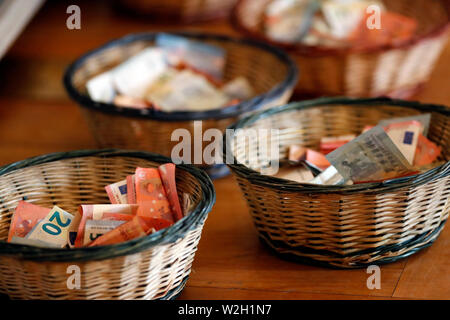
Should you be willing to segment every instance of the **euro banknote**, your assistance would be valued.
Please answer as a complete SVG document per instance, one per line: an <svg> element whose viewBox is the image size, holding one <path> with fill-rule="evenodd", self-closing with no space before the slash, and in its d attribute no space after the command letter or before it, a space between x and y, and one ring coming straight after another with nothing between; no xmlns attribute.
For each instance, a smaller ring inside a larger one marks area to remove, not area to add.
<svg viewBox="0 0 450 320"><path fill-rule="evenodd" d="M23 238L32 230L34 226L48 215L51 209L42 207L25 201L19 201L11 220L9 232L8 237L8 242L10 242L14 236Z"/></svg>
<svg viewBox="0 0 450 320"><path fill-rule="evenodd" d="M54 244L61 248L65 247L69 241L69 232L73 226L75 216L71 214L56 206L53 207L53 208L43 220L41 221L27 234L26 239L43 241L49 243Z"/></svg>
<svg viewBox="0 0 450 320"><path fill-rule="evenodd" d="M409 174L415 170L413 168L381 126L377 126L367 131L351 141L325 156L330 162L345 179L350 180L356 183L366 181L378 181Z"/></svg>

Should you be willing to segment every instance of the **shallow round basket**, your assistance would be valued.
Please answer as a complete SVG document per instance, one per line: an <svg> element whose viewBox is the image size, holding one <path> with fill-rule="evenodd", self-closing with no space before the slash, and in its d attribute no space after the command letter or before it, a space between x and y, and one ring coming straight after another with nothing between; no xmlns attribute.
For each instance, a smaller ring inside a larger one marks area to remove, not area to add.
<svg viewBox="0 0 450 320"><path fill-rule="evenodd" d="M359 97L389 96L393 98L407 98L414 94L426 83L441 52L447 41L450 29L450 0L395 0L383 1L388 10L416 19L418 23L418 30L414 37L407 41L393 45L375 47L363 50L357 50L353 48L335 48L320 46L310 46L299 44L288 44L274 41L267 37L263 31L262 17L266 6L271 0L241 0L235 8L233 15L234 25L246 34L254 38L259 39L286 49L294 59L301 70L303 75L297 85L296 94L303 96L341 95Z"/></svg>
<svg viewBox="0 0 450 320"><path fill-rule="evenodd" d="M385 98L374 99L322 98L273 108L245 118L233 125L231 129L279 129L279 159L285 159L290 145L299 144L309 148L318 149L321 137L360 133L366 125L375 125L382 119L426 113L432 114L428 138L442 147L442 154L438 160L447 162L425 173L378 183L367 183L345 186L303 184L260 174L262 160L257 143L246 144L244 140L233 137L227 141L230 158L234 160L229 166L234 174L246 200L260 239L282 257L305 263L332 267L353 268L396 261L432 244L441 232L450 210L450 111L443 106L429 105ZM269 159L277 159L275 154Z"/></svg>
<svg viewBox="0 0 450 320"><path fill-rule="evenodd" d="M77 249L52 249L6 243L11 218L18 201L24 200L49 208L56 205L70 212L75 212L80 204L89 204L110 203L104 189L105 185L122 180L126 175L133 174L136 167L156 167L171 160L152 153L118 150L84 150L45 155L21 161L0 168L0 194L2 206L0 210L0 292L14 299L173 299L182 291L190 273L191 267L205 220L215 201L215 192L210 179L203 171L188 165L178 165L176 177L179 196L187 192L194 208L190 214L170 227L159 231L148 236L109 246L79 248ZM67 283L72 273L68 273L68 268L73 265L80 267L81 285L79 289L69 289Z"/></svg>
<svg viewBox="0 0 450 320"><path fill-rule="evenodd" d="M228 81L240 75L248 79L257 95L251 99L229 107L201 112L165 112L147 109L143 110L119 107L113 104L95 102L88 96L85 85L90 78L114 67L146 47L153 45L157 32L130 35L111 42L79 58L65 71L64 82L67 92L82 108L91 130L100 148L116 148L147 150L171 157L172 148L180 142L171 140L171 136L175 129L187 129L193 139L196 135L194 129L194 121L201 121L203 132L211 128L218 129L222 131L244 113L286 103L291 95L297 79L297 70L294 62L283 52L273 47L253 41L208 34L176 33L190 39L216 45L226 50L226 62L223 80ZM221 171L220 166L211 168L210 172Z"/></svg>
<svg viewBox="0 0 450 320"><path fill-rule="evenodd" d="M238 0L167 0L163 1L159 0L117 0L118 4L132 13L142 16L148 16L160 20L170 20L175 22L184 23L213 20L227 17L235 4Z"/></svg>

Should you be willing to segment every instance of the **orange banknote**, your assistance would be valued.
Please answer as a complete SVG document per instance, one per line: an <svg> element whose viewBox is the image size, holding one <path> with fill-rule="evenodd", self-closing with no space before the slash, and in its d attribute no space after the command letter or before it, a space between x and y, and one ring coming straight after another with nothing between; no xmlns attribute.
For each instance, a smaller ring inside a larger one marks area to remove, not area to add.
<svg viewBox="0 0 450 320"><path fill-rule="evenodd" d="M320 143L320 152L325 155L337 149L355 138L356 138L356 135L352 134L348 135L346 135L334 137L322 137Z"/></svg>
<svg viewBox="0 0 450 320"><path fill-rule="evenodd" d="M77 236L75 242L75 247L82 247L83 245L85 228L87 220L110 220L129 221L136 215L138 206L137 205L123 204L115 204L105 205L99 204L101 205L81 205L79 208L79 212L81 215L81 221L78 227Z"/></svg>
<svg viewBox="0 0 450 320"><path fill-rule="evenodd" d="M415 19L392 12L381 12L381 17L380 21L382 26L379 30L378 28L370 29L365 25L370 16L369 14L362 20L360 25L356 28L350 36L349 39L353 46L361 49L372 48L378 46L393 45L407 41L412 38L417 28L417 22Z"/></svg>
<svg viewBox="0 0 450 320"><path fill-rule="evenodd" d="M176 168L175 164L171 163L167 163L158 167L163 185L173 214L174 221L180 220L183 216L182 210L180 204L176 186L175 173Z"/></svg>
<svg viewBox="0 0 450 320"><path fill-rule="evenodd" d="M418 138L417 148L416 149L414 159L414 166L422 166L430 164L434 162L439 156L441 154L442 148L431 141L421 134L420 134Z"/></svg>
<svg viewBox="0 0 450 320"><path fill-rule="evenodd" d="M155 168L137 168L135 175L136 201L139 206L137 215L154 218L163 219L173 223L174 220L170 206L160 175L159 170Z"/></svg>
<svg viewBox="0 0 450 320"><path fill-rule="evenodd" d="M10 242L14 236L20 237L24 237L32 230L34 226L48 215L51 209L42 207L25 201L20 201L18 204L12 217L8 237L8 242Z"/></svg>
<svg viewBox="0 0 450 320"><path fill-rule="evenodd" d="M127 193L127 203L130 204L136 204L136 198L135 179L135 175L130 175L126 177Z"/></svg>
<svg viewBox="0 0 450 320"><path fill-rule="evenodd" d="M94 246L109 245L127 241L140 237L147 235L155 231L154 226L152 220L145 217L135 216L133 219L123 224L103 235L98 238L89 244L89 246Z"/></svg>
<svg viewBox="0 0 450 320"><path fill-rule="evenodd" d="M127 204L128 202L127 185L127 181L125 178L124 180L108 185L105 188L106 191L109 199L112 204Z"/></svg>
<svg viewBox="0 0 450 320"><path fill-rule="evenodd" d="M288 159L292 161L306 161L312 164L322 170L324 170L330 166L329 162L326 158L324 154L308 148L305 148L299 145L291 145L289 148L289 154Z"/></svg>

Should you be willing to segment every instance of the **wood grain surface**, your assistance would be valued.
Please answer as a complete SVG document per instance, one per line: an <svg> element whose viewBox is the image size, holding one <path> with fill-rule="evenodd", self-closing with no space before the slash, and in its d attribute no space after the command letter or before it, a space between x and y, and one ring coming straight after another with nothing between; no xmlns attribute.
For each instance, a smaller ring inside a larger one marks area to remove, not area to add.
<svg viewBox="0 0 450 320"><path fill-rule="evenodd" d="M237 34L226 20L182 26L170 21L156 23L150 19L138 18L124 14L105 1L48 1L17 40L4 58L0 62L0 165L51 152L90 148L96 147L77 105L68 98L62 86L62 77L65 67L77 57L87 51L115 38L134 32L169 30L197 30L228 34ZM368 275L365 269L353 270L334 270L297 264L281 260L268 251L259 241L244 200L233 177L227 177L214 182L217 193L217 202L207 221L193 267L192 274L180 299L416 299L450 299L450 232L448 225L433 246L400 262L381 266L381 290L369 290L366 285ZM450 105L450 46L447 46L437 65L430 81L414 100ZM73 3L78 3L81 9L81 30L67 30L66 25L66 7Z"/></svg>

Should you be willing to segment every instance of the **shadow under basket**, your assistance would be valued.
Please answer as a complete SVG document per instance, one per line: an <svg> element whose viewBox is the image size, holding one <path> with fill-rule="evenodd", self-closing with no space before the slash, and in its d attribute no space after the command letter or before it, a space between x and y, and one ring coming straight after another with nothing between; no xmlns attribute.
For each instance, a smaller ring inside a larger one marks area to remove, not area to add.
<svg viewBox="0 0 450 320"><path fill-rule="evenodd" d="M0 292L14 299L172 299L179 295L187 281L205 220L215 201L215 192L211 181L205 173L197 168L187 165L178 165L176 177L178 194L188 193L194 209L185 217L170 227L159 231L148 236L113 245L72 249L52 249L14 244L6 242L12 215L19 201L24 199L38 205L50 208L56 205L70 212L75 212L80 204L110 204L104 186L119 181L128 175L133 174L136 167L156 167L160 164L170 162L168 158L145 152L117 150L84 150L63 153L50 154L24 160L0 168L0 197L2 205L0 211ZM80 288L69 289L67 283L71 275L68 271L69 266L77 266L80 271Z"/></svg>
<svg viewBox="0 0 450 320"><path fill-rule="evenodd" d="M448 39L450 28L450 0L395 0L383 1L385 7L390 11L414 18L418 24L416 33L411 39L390 45L373 47L365 49L328 47L319 45L289 44L270 39L264 32L263 19L265 9L271 0L240 0L235 8L232 18L237 29L252 37L283 48L290 54L304 75L300 79L295 90L297 95L306 97L331 96L341 96L366 97L387 96L404 99L413 95L427 82L433 70L434 66ZM381 17L381 27L383 22Z"/></svg>
<svg viewBox="0 0 450 320"><path fill-rule="evenodd" d="M279 159L286 159L289 145L298 144L309 148L318 149L321 137L351 134L359 135L366 125L376 125L379 120L431 112L431 119L428 138L441 147L442 152L438 160L444 163L424 173L404 178L393 179L378 183L366 183L347 186L304 184L260 174L258 143L246 144L245 140L234 137L227 141L227 150L233 150L234 164L229 165L247 201L249 209L260 238L281 257L291 260L314 265L343 268L356 268L374 264L389 263L408 256L432 244L443 228L450 212L450 111L443 106L429 105L385 98L372 99L322 98L283 106L260 112L241 120L230 128L237 129L279 129Z"/></svg>
<svg viewBox="0 0 450 320"><path fill-rule="evenodd" d="M111 42L83 56L68 67L64 77L64 82L67 92L81 107L90 128L100 148L116 148L146 150L171 157L172 148L181 141L171 141L172 133L178 129L186 129L192 139L200 134L194 130L194 121L201 121L201 136L207 129L218 129L222 132L240 116L245 113L286 103L290 98L297 79L297 70L294 62L283 52L273 47L253 41L235 39L225 36L191 33L176 33L184 37L221 47L226 50L226 62L224 72L224 82L239 76L247 77L257 95L253 98L229 107L201 112L164 112L151 109L141 110L121 107L111 104L95 102L87 95L86 82L95 75L109 70L143 49L154 44L157 33L145 33L131 35ZM210 172L217 177L227 173L226 166L222 165L222 169L211 168ZM193 149L190 154L194 156Z"/></svg>

